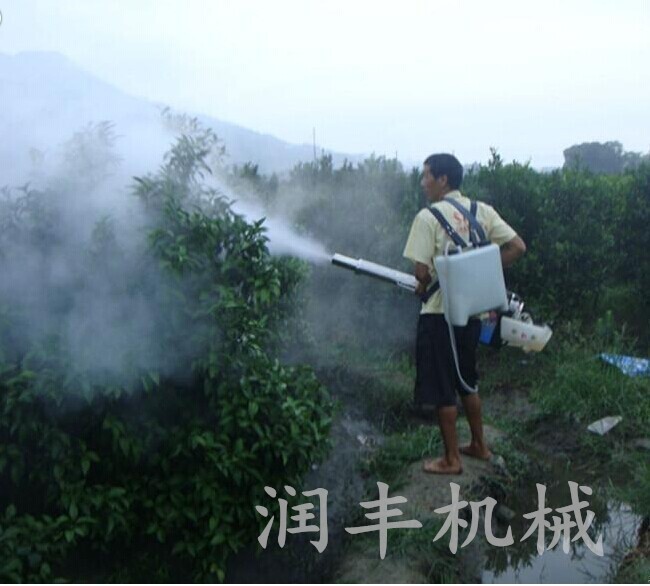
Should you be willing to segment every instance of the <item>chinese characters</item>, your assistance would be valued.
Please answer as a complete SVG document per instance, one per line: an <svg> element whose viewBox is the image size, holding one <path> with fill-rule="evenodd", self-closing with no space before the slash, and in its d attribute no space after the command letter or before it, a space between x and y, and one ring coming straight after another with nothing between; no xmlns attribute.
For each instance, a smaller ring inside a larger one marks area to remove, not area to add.
<svg viewBox="0 0 650 586"><path fill-rule="evenodd" d="M544 551L552 549L562 540L563 552L569 553L570 543L582 540L595 555L603 556L602 534L594 542L587 532L594 518L594 511L586 510L589 505L588 501L580 499L580 492L590 496L593 489L569 481L571 504L554 510L545 505L546 486L537 483L538 507L536 511L524 514L524 518L532 520L530 526L520 541L524 541L536 533L538 554L542 555ZM483 509L483 525L487 542L500 548L511 545L515 542L510 525L503 537L496 537L492 530L492 516L496 503L495 499L488 497L478 502L469 502L460 498L460 485L450 482L451 504L435 509L435 514L446 515L444 523L432 541L437 541L449 533L449 548L454 555L458 550L459 530L468 528L468 523L459 512L469 506L471 520L467 534L460 548L469 545L477 535ZM388 519L402 516L404 512L392 505L407 503L407 499L402 496L388 496L389 488L386 483L377 482L379 499L360 503L362 508L378 510L364 514L366 518L377 523L356 527L345 527L346 532L352 535L374 531L378 531L380 559L385 559L387 545L387 533L389 529L420 529L423 525L417 520L388 521ZM325 550L328 540L327 517L327 489L316 489L300 493L306 497L319 497L319 526L306 524L316 516L311 511L314 507L314 503L305 503L293 506L291 510L297 512L289 519L297 523L297 527L288 527L288 500L278 497L280 517L279 521L278 546L284 547L287 533L315 532L319 534L319 540L310 542L321 553ZM275 517L271 518L258 538L261 547L266 548ZM270 513L266 507L257 505L256 511L265 518ZM277 490L267 486L264 490L269 497L276 498ZM294 498L298 494L293 487L285 486L285 491ZM546 532L552 533L548 546L546 546ZM572 529L577 530L571 538ZM546 518L551 514L552 522Z"/></svg>

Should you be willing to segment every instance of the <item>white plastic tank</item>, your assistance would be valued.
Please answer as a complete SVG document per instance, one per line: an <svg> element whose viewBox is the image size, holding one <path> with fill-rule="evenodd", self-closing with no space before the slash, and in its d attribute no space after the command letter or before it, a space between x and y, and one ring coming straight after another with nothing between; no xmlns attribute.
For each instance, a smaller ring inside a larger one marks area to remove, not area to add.
<svg viewBox="0 0 650 586"><path fill-rule="evenodd" d="M471 316L490 310L507 310L508 304L499 247L494 243L476 248L466 249L456 253L435 257L434 264L437 272L448 321L455 326L465 326Z"/></svg>

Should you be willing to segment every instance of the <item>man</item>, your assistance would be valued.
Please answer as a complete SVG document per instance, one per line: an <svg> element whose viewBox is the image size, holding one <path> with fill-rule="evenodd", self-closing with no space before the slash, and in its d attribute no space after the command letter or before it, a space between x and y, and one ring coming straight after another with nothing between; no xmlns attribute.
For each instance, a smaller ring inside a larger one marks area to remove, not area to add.
<svg viewBox="0 0 650 586"><path fill-rule="evenodd" d="M445 453L441 458L424 460L423 468L426 472L442 474L460 474L462 470L461 454L487 460L491 455L483 435L481 404L478 393L469 393L462 388L456 372L447 324L445 320L441 293L438 289L422 306L417 327L415 404L427 403L436 405ZM462 164L451 154L433 154L424 161L421 185L429 202L438 209L453 228L465 241L469 243L469 223L461 213L442 198L452 198L469 210L471 202L459 192L463 174ZM415 275L418 282L416 294L421 295L437 280L433 259L443 253L449 237L434 215L425 207L415 217L403 255L415 262ZM477 203L476 217L490 240L500 246L502 265L507 267L524 254L526 248L523 241L492 207L482 202ZM461 375L470 386L475 386L478 379L476 368L476 351L480 334L481 321L475 317L470 319L466 327L454 327ZM457 408L456 388L460 394L471 431L471 443L459 449L456 430Z"/></svg>

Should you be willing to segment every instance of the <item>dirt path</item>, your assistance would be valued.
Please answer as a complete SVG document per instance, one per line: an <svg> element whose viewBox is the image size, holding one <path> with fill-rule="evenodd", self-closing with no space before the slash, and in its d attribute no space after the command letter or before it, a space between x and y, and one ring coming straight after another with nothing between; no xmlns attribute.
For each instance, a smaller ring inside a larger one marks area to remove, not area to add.
<svg viewBox="0 0 650 586"><path fill-rule="evenodd" d="M418 519L423 525L423 529L402 529L396 531L426 531L427 526L440 523L445 517L433 511L451 503L450 481L459 484L461 498L469 492L470 488L480 482L483 478L498 474L498 467L492 463L464 457L463 464L464 469L461 475L450 476L434 475L423 472L421 461L415 462L407 467L403 475L404 483L395 491L389 490L389 496L401 495L408 501L398 507L403 513L403 517L391 519L396 520ZM363 540L362 545L356 544L356 537L352 536L348 538L349 546L334 577L335 582L368 583L429 583L431 579L430 573L431 561L425 558L414 562L413 556L402 556L390 550L390 538L385 560L380 560L378 539ZM458 551L460 564L464 564L463 578L467 580L480 580L482 567L472 567L470 559L477 556L468 555L472 549ZM469 430L465 421L459 421L458 427L461 440L469 439ZM486 436L489 443L504 434L493 428L486 427ZM421 537L432 542L435 534ZM441 538L441 542L448 543L448 537ZM432 556L437 554L432 547ZM368 520L364 524L373 523Z"/></svg>

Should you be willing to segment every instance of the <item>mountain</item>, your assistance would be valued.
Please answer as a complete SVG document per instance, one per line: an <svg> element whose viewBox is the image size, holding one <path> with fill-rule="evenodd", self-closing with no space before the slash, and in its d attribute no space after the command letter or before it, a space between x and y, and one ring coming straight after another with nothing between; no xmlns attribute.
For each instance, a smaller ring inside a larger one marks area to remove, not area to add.
<svg viewBox="0 0 650 586"><path fill-rule="evenodd" d="M163 126L160 112L164 104L131 96L79 67L66 57L56 52L24 52L13 55L0 54L0 135L4 140L0 141L0 185L19 178L11 174L30 162L30 148L48 153L89 123L109 120L115 123L120 155L127 161L134 153L139 163L133 170L142 173L155 170L174 137ZM205 115L186 112L214 130L225 145L229 164L255 163L263 173L288 171L299 161L313 161L313 146L290 144L270 135L261 133ZM345 158L353 162L363 159L364 155L348 155L341 153L332 153L334 165L340 165Z"/></svg>

